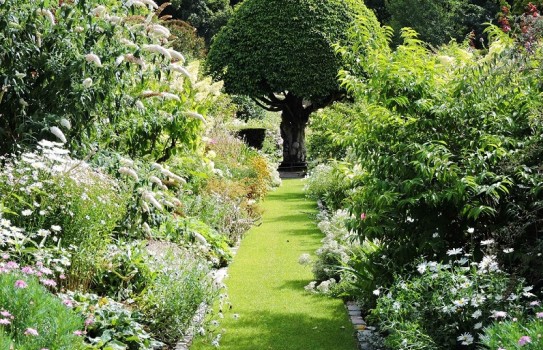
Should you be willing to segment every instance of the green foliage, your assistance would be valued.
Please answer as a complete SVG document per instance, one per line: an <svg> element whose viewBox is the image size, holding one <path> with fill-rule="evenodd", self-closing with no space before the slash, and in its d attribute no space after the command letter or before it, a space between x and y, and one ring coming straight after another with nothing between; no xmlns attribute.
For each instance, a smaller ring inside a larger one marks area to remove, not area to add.
<svg viewBox="0 0 543 350"><path fill-rule="evenodd" d="M310 175L307 179L305 185L304 190L309 198L319 201L324 206L332 210L341 209L343 200L348 196L346 192L350 186L350 182L343 171L343 165L340 163L333 163L329 164L320 164L311 171Z"/></svg>
<svg viewBox="0 0 543 350"><path fill-rule="evenodd" d="M151 266L149 261L151 257L148 253L146 246L148 242L142 241L135 241L127 243L119 242L108 245L105 253L97 263L96 271L92 281L91 290L99 295L108 296L121 301L130 299L132 296L140 294L153 280L160 271L155 271Z"/></svg>
<svg viewBox="0 0 543 350"><path fill-rule="evenodd" d="M78 248L78 254L72 257L68 283L80 286L87 285L90 277L86 274L93 270L96 261L113 235L113 231L126 213L124 209L128 199L127 194L120 188L115 180L105 174L90 167L87 162L73 160L59 144L42 141L34 153L28 152L10 159L0 171L0 202L5 209L4 217L14 225L24 229L25 236L14 240L7 250L18 257L19 261L34 262L41 254L35 254L44 249L54 255L62 254L62 248L69 248L73 245ZM34 259L28 256L35 255Z"/></svg>
<svg viewBox="0 0 543 350"><path fill-rule="evenodd" d="M241 120L246 122L252 119L263 119L265 115L265 111L261 108L256 105L256 103L246 96L238 95L232 97L232 102L237 105L236 117Z"/></svg>
<svg viewBox="0 0 543 350"><path fill-rule="evenodd" d="M463 41L470 32L476 29L481 32L481 24L491 22L494 18L497 12L498 8L497 2L492 0L484 1L452 0L442 1L420 0L388 0L386 3L386 9L390 16L388 23L398 32L401 28L408 27L412 28L418 32L421 40L436 46L447 43L451 40Z"/></svg>
<svg viewBox="0 0 543 350"><path fill-rule="evenodd" d="M26 350L47 348L63 350L84 349L83 339L74 332L83 330L83 319L79 317L64 305L60 300L49 293L44 287L40 285L36 277L32 276L24 276L21 272L0 272L0 302L2 314L1 319L10 323L0 325L0 345L3 345L2 349L17 349Z"/></svg>
<svg viewBox="0 0 543 350"><path fill-rule="evenodd" d="M206 106L202 98L196 101L197 90L191 86L197 79L181 65L185 61L176 53L167 50L169 33L147 9L128 4L108 3L106 7L98 1L65 2L61 7L52 6L50 2L27 2L19 0L8 0L0 7L0 60L2 64L0 71L0 113L3 117L0 121L0 154L10 153L15 145L27 147L42 139L57 139L68 143L83 156L98 145L124 151L133 156L148 156L153 159L168 158L181 145L194 146L201 127L200 114L205 114Z"/></svg>
<svg viewBox="0 0 543 350"><path fill-rule="evenodd" d="M76 312L85 318L85 336L88 343L100 349L135 349L150 350L160 348L165 345L154 339L148 332L142 323L142 317L141 313L136 312L124 305L106 297L101 297L94 294L86 294L78 292L70 292L66 294L59 294L59 297Z"/></svg>
<svg viewBox="0 0 543 350"><path fill-rule="evenodd" d="M216 79L224 80L226 91L233 93L257 97L266 96L271 92L289 92L299 97L315 102L325 98L338 90L336 75L340 65L340 61L331 48L331 44L345 40L345 29L364 5L357 1L317 0L288 1L272 0L250 0L241 3L228 23L216 36L208 55L207 64L208 69Z"/></svg>
<svg viewBox="0 0 543 350"><path fill-rule="evenodd" d="M376 30L374 23L358 22L351 31L352 46L339 49L348 63L350 71L342 73L343 85L355 96L358 114L347 131L334 136L350 153L348 160L353 163L351 192L346 204L357 218L364 213L367 219L351 223L362 236L382 241L385 254L395 258L384 270L400 271L404 265L421 254L444 256L446 246L467 246L471 239L493 237L505 247L522 240L513 247L528 253L537 241L536 226L540 216L540 178L532 158L540 148L541 109L540 90L533 71L524 70L526 66L539 67L537 55L523 55L517 51L511 40L494 26L488 31L493 42L487 55L479 56L468 49L452 44L435 53L428 51L412 30L403 30L404 44L393 51L388 50L386 44L389 34L386 29ZM384 271L380 275L385 286L392 276ZM531 213L531 218L527 223L519 217L520 213ZM475 227L474 233L468 233L467 227ZM431 239L436 233L442 241Z"/></svg>
<svg viewBox="0 0 543 350"><path fill-rule="evenodd" d="M225 25L231 16L233 11L229 0L171 0L172 5L175 9L173 16L189 23L196 29L199 36L205 38L206 43L210 43L215 34L219 31L221 27Z"/></svg>
<svg viewBox="0 0 543 350"><path fill-rule="evenodd" d="M372 315L379 323L384 330L391 333L384 342L394 349L406 348L413 349L452 349L459 345L466 349L475 349L482 328L491 324L495 321L518 316L524 311L526 300L535 295L528 292L531 288L524 288L520 282L512 286L508 275L498 270L497 265L492 256L486 256L479 262L471 265L469 260L465 258L444 264L422 261L417 266L418 274L407 277L397 276L394 283L390 289L376 290L374 294L381 294Z"/></svg>
<svg viewBox="0 0 543 350"><path fill-rule="evenodd" d="M171 345L181 339L190 325L195 314L202 304L209 305L214 295L212 282L208 276L209 270L202 263L187 256L177 264L172 264L171 257L166 256L156 262L161 268L162 272L137 300L145 316L150 322L150 328L159 340Z"/></svg>
<svg viewBox="0 0 543 350"><path fill-rule="evenodd" d="M543 341L541 337L543 330L543 323L541 319L543 315L540 311L533 315L529 312L514 320L510 320L494 322L489 326L484 329L484 333L480 339L483 346L490 349L496 349L500 348L509 349L540 349L543 345Z"/></svg>
<svg viewBox="0 0 543 350"><path fill-rule="evenodd" d="M314 164L324 163L331 159L344 160L347 154L347 151L343 144L343 138L338 136L349 131L354 119L358 117L357 105L352 105L345 103L336 103L328 108L322 109L316 112L310 122L310 127L307 142L308 159Z"/></svg>

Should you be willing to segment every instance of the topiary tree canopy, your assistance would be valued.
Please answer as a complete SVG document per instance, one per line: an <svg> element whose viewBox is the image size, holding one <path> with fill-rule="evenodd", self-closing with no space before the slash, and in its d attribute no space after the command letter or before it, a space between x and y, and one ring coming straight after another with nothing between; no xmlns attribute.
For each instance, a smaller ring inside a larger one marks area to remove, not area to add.
<svg viewBox="0 0 543 350"><path fill-rule="evenodd" d="M227 92L235 94L251 96L259 106L268 110L282 112L281 133L283 140L283 166L296 166L305 164L305 127L312 112L327 105L341 97L341 89L337 80L337 75L340 68L340 59L335 53L332 45L346 39L347 28L357 15L362 14L374 16L372 12L366 8L361 0L245 0L236 9L233 16L215 37L210 49L207 60L207 67L214 79L223 80Z"/></svg>

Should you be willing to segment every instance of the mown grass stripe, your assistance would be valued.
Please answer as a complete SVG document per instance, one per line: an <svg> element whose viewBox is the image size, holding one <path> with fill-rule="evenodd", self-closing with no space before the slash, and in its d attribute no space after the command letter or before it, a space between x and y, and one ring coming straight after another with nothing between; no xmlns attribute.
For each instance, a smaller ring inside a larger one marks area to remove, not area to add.
<svg viewBox="0 0 543 350"><path fill-rule="evenodd" d="M303 253L313 253L320 245L320 241L323 237L311 216L316 213L315 203L304 198L302 191L303 182L298 179L283 180L283 184L276 192L270 193L263 204L264 212L262 225L252 228L244 239L233 263L229 268L229 277L226 281L232 309L225 312L221 325L223 330L220 348L230 350L356 350L352 326L349 322L345 309L341 301L305 292L304 288L312 279L311 268L298 265L298 258ZM191 350L211 349L213 347L200 340L195 343Z"/></svg>

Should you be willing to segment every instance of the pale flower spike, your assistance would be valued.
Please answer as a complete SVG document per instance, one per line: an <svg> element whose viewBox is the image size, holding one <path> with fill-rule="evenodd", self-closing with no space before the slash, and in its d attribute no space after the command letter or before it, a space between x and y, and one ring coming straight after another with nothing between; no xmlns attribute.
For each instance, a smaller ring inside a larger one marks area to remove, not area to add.
<svg viewBox="0 0 543 350"><path fill-rule="evenodd" d="M149 26L149 31L153 34L154 34L166 37L166 38L170 36L171 34L170 30L163 26L161 25L156 24Z"/></svg>
<svg viewBox="0 0 543 350"><path fill-rule="evenodd" d="M181 101L179 97L179 96L176 95L171 93L166 92L162 92L161 95L164 99L170 100L172 99L180 102Z"/></svg>
<svg viewBox="0 0 543 350"><path fill-rule="evenodd" d="M158 5L152 0L141 0L139 1L155 9L158 9Z"/></svg>
<svg viewBox="0 0 543 350"><path fill-rule="evenodd" d="M50 132L58 138L62 143L66 143L67 141L66 137L65 136L61 130L58 127L54 126L50 128Z"/></svg>
<svg viewBox="0 0 543 350"><path fill-rule="evenodd" d="M173 49L168 49L169 52L172 58L179 60L182 64L183 63L186 61L184 56L179 52Z"/></svg>
<svg viewBox="0 0 543 350"><path fill-rule="evenodd" d="M171 65L170 64L169 69L180 73L184 75L190 80L192 81L192 77L190 73L184 67L176 65Z"/></svg>
<svg viewBox="0 0 543 350"><path fill-rule="evenodd" d="M201 120L204 123L206 123L206 121L204 117L200 114L195 112L185 112L185 115L193 118Z"/></svg>
<svg viewBox="0 0 543 350"><path fill-rule="evenodd" d="M102 64L100 59L97 55L93 53L90 53L86 55L85 58L88 63L94 63L96 66L101 67L102 67Z"/></svg>
<svg viewBox="0 0 543 350"><path fill-rule="evenodd" d="M172 57L168 49L165 48L159 45L153 44L149 45L144 45L143 48L144 50L152 52L155 52L163 55L166 59L171 60Z"/></svg>
<svg viewBox="0 0 543 350"><path fill-rule="evenodd" d="M51 11L46 9L38 9L36 13L42 15L47 18L52 25L55 25L55 18Z"/></svg>
<svg viewBox="0 0 543 350"><path fill-rule="evenodd" d="M90 88L92 86L93 82L91 78L87 78L83 80L82 85L86 88Z"/></svg>

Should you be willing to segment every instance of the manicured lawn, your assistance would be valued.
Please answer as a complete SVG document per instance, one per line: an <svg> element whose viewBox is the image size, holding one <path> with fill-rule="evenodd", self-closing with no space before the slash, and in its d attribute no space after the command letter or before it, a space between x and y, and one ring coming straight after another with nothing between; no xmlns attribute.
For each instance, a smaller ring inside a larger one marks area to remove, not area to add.
<svg viewBox="0 0 543 350"><path fill-rule="evenodd" d="M298 258L303 253L312 253L319 247L322 236L311 217L316 213L314 202L305 199L302 193L303 184L301 180L284 180L280 189L269 194L263 205L264 209L263 224L252 229L244 239L238 253L229 269L229 277L226 281L232 309L225 312L225 318L221 321L222 335L220 348L232 350L352 350L356 349L352 326L349 322L345 309L341 301L317 295L310 294L303 289L312 279L311 268L298 265ZM212 349L210 345L200 340L195 342L191 350Z"/></svg>

